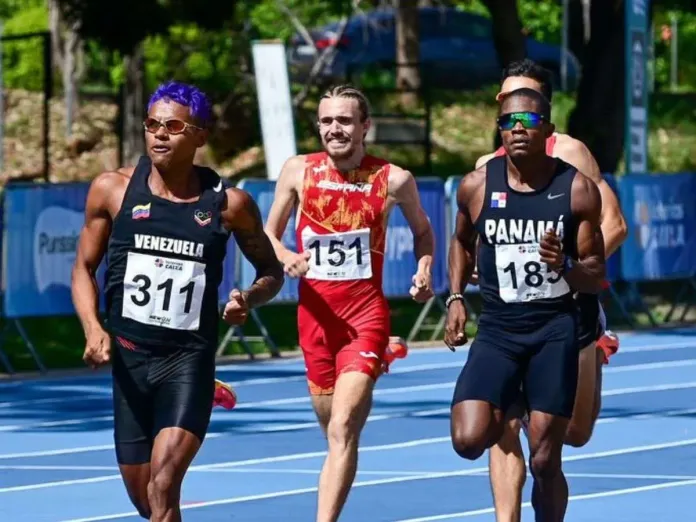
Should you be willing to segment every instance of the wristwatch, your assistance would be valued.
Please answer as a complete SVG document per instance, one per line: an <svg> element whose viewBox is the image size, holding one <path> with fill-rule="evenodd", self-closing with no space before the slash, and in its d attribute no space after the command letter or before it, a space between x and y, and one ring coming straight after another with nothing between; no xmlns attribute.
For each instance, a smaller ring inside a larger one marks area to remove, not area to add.
<svg viewBox="0 0 696 522"><path fill-rule="evenodd" d="M573 268L574 264L574 260L569 256L565 255L564 257L563 264L561 269L561 273L565 273L569 271Z"/></svg>

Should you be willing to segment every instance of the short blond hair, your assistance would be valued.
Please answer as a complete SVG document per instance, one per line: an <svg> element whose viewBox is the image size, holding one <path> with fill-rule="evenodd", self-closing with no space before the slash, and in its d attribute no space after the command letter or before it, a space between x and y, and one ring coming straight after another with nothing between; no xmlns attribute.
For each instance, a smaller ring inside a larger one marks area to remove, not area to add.
<svg viewBox="0 0 696 522"><path fill-rule="evenodd" d="M370 107L369 102L365 94L357 88L347 84L342 84L330 88L321 96L320 100L337 97L357 100L360 112L360 121L363 122L370 118Z"/></svg>

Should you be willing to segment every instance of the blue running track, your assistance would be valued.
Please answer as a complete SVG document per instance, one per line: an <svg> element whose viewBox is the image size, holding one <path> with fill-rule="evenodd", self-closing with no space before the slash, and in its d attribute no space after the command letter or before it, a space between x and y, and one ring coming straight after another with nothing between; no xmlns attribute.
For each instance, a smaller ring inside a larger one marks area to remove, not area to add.
<svg viewBox="0 0 696 522"><path fill-rule="evenodd" d="M622 334L620 351L604 369L603 409L592 440L582 449L565 448L564 458L571 494L567 522L647 522L691 520L696 488L696 330L673 330L668 332ZM326 445L315 422L307 394L302 360L288 360L219 366L218 377L235 384L240 404L231 412L215 408L210 433L186 478L183 489L184 519L199 522L226 521L314 521L317 481ZM494 521L486 455L474 463L459 459L449 441L449 407L453 386L466 357L466 350L413 349L406 360L398 360L377 385L373 411L362 438L358 476L341 520L347 522L405 522L451 520ZM121 483L113 452L110 376L102 375L0 382L0 520L11 522L82 522L108 520L139 521ZM523 520L534 520L528 501L523 511ZM528 479L523 500L529 501L531 483Z"/></svg>

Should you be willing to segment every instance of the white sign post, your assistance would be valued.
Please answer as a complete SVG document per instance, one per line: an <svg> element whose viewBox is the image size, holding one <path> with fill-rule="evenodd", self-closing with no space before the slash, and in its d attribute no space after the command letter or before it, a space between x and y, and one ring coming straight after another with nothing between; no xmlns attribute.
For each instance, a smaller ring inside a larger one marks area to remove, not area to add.
<svg viewBox="0 0 696 522"><path fill-rule="evenodd" d="M261 41L252 43L252 49L259 111L268 180L277 180L284 162L290 157L297 154L292 102L291 98L285 49L283 42L269 41Z"/></svg>

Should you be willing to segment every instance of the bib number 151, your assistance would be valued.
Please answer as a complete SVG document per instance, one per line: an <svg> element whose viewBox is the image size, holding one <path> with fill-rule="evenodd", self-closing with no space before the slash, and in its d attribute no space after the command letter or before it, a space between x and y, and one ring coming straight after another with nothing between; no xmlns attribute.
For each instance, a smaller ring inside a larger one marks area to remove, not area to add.
<svg viewBox="0 0 696 522"><path fill-rule="evenodd" d="M362 266L362 249L361 240L358 236L351 243L346 246L343 240L333 239L328 242L328 246L326 250L326 260L322 259L322 245L318 238L307 245L308 249L313 250L314 262L317 266L322 265L324 261L334 267L340 267L346 262L346 254L352 250L355 257L355 263Z"/></svg>
<svg viewBox="0 0 696 522"><path fill-rule="evenodd" d="M309 262L309 270L306 276L309 279L343 281L350 280L369 279L372 275L372 270L369 246L370 242L370 233L369 229L327 234L317 234L306 228L302 234L304 250L312 253Z"/></svg>

